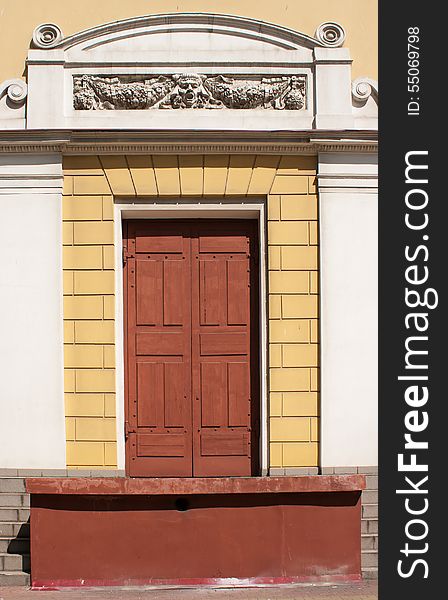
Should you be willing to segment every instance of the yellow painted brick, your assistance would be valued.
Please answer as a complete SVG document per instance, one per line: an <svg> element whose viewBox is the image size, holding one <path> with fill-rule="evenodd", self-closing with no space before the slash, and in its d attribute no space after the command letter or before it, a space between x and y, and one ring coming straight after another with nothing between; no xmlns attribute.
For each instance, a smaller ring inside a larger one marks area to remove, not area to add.
<svg viewBox="0 0 448 600"><path fill-rule="evenodd" d="M252 171L255 159L253 155L235 155L230 155L228 175L225 192L226 195L245 195L247 194L252 174Z"/></svg>
<svg viewBox="0 0 448 600"><path fill-rule="evenodd" d="M281 317L281 298L283 298L279 295L270 295L269 298L269 318L272 319L280 319Z"/></svg>
<svg viewBox="0 0 448 600"><path fill-rule="evenodd" d="M269 344L269 367L282 367L282 344Z"/></svg>
<svg viewBox="0 0 448 600"><path fill-rule="evenodd" d="M77 321L75 324L75 339L76 343L110 344L113 344L115 335L114 332L114 321Z"/></svg>
<svg viewBox="0 0 448 600"><path fill-rule="evenodd" d="M319 321L316 319L314 319L310 321L310 341L313 343L318 343L319 341Z"/></svg>
<svg viewBox="0 0 448 600"><path fill-rule="evenodd" d="M308 245L308 224L304 221L281 221L279 222L268 222L268 245Z"/></svg>
<svg viewBox="0 0 448 600"><path fill-rule="evenodd" d="M112 295L108 296L104 296L103 299L104 310L103 314L103 318L106 319L114 319L115 317L115 297Z"/></svg>
<svg viewBox="0 0 448 600"><path fill-rule="evenodd" d="M102 246L63 246L63 265L64 269L82 270L83 269L101 269L103 264L102 255Z"/></svg>
<svg viewBox="0 0 448 600"><path fill-rule="evenodd" d="M283 467L309 467L318 466L318 443L310 442L306 443L287 443L283 444Z"/></svg>
<svg viewBox="0 0 448 600"><path fill-rule="evenodd" d="M278 271L269 272L269 289L270 293L285 294L299 294L308 293L309 289L309 274L305 271L298 271L294 272L290 271L286 272Z"/></svg>
<svg viewBox="0 0 448 600"><path fill-rule="evenodd" d="M104 415L107 417L114 417L116 414L116 398L115 394L105 394L104 398L105 404Z"/></svg>
<svg viewBox="0 0 448 600"><path fill-rule="evenodd" d="M319 419L317 418L311 418L311 441L314 442L318 442L319 440Z"/></svg>
<svg viewBox="0 0 448 600"><path fill-rule="evenodd" d="M67 392L75 392L75 371L70 369L64 369L64 391Z"/></svg>
<svg viewBox="0 0 448 600"><path fill-rule="evenodd" d="M311 368L310 378L311 384L310 390L313 391L319 391L320 387L320 370L317 368Z"/></svg>
<svg viewBox="0 0 448 600"><path fill-rule="evenodd" d="M74 222L74 243L78 245L113 244L114 242L114 233L113 222L109 221L98 222Z"/></svg>
<svg viewBox="0 0 448 600"><path fill-rule="evenodd" d="M288 247L282 247L281 252L281 266L282 270L313 270L318 268L318 248L314 246L290 246Z"/></svg>
<svg viewBox="0 0 448 600"><path fill-rule="evenodd" d="M76 439L82 441L116 441L116 420L112 418L81 417L76 419Z"/></svg>
<svg viewBox="0 0 448 600"><path fill-rule="evenodd" d="M271 468L282 468L282 443L270 443L270 458L269 462Z"/></svg>
<svg viewBox="0 0 448 600"><path fill-rule="evenodd" d="M269 412L271 417L278 416L278 417L282 415L282 392L271 392L269 395L269 400L270 410Z"/></svg>
<svg viewBox="0 0 448 600"><path fill-rule="evenodd" d="M76 393L85 392L115 392L115 369L80 369L76 371Z"/></svg>
<svg viewBox="0 0 448 600"><path fill-rule="evenodd" d="M301 156L282 156L278 168L278 175L311 175L316 173L317 165L317 156L307 156L303 155Z"/></svg>
<svg viewBox="0 0 448 600"><path fill-rule="evenodd" d="M226 186L228 172L229 156L223 155L206 155L204 158L204 195L224 195Z"/></svg>
<svg viewBox="0 0 448 600"><path fill-rule="evenodd" d="M103 299L99 296L64 296L64 319L101 319L103 315Z"/></svg>
<svg viewBox="0 0 448 600"><path fill-rule="evenodd" d="M181 195L190 195L203 196L203 157L200 155L180 155L179 159Z"/></svg>
<svg viewBox="0 0 448 600"><path fill-rule="evenodd" d="M319 406L318 393L314 392L283 392L283 399L282 412L283 416L317 416L319 413Z"/></svg>
<svg viewBox="0 0 448 600"><path fill-rule="evenodd" d="M318 245L319 243L319 233L318 222L316 221L309 221L309 241L310 245Z"/></svg>
<svg viewBox="0 0 448 600"><path fill-rule="evenodd" d="M310 369L306 368L270 368L270 392L279 391L309 391L310 383Z"/></svg>
<svg viewBox="0 0 448 600"><path fill-rule="evenodd" d="M63 293L64 295L68 295L73 294L74 290L74 275L73 271L63 271Z"/></svg>
<svg viewBox="0 0 448 600"><path fill-rule="evenodd" d="M67 467L83 467L100 465L104 464L104 442L82 442L77 441L73 442L67 442Z"/></svg>
<svg viewBox="0 0 448 600"><path fill-rule="evenodd" d="M71 417L67 417L66 416L65 421L66 440L75 440L75 419Z"/></svg>
<svg viewBox="0 0 448 600"><path fill-rule="evenodd" d="M308 194L313 195L317 193L317 179L316 175L313 175L308 177Z"/></svg>
<svg viewBox="0 0 448 600"><path fill-rule="evenodd" d="M64 342L67 343L73 343L74 341L74 322L72 321L64 321Z"/></svg>
<svg viewBox="0 0 448 600"><path fill-rule="evenodd" d="M103 175L103 171L98 156L65 156L63 159L63 166L64 174L69 175Z"/></svg>
<svg viewBox="0 0 448 600"><path fill-rule="evenodd" d="M275 417L270 419L270 442L280 441L284 442L291 441L310 441L310 417L283 417L279 418Z"/></svg>
<svg viewBox="0 0 448 600"><path fill-rule="evenodd" d="M111 196L102 196L102 219L105 221L110 221L114 219L114 204L113 197Z"/></svg>
<svg viewBox="0 0 448 600"><path fill-rule="evenodd" d="M106 155L99 157L107 178L112 194L116 195L135 196L135 190L128 165L125 156L115 155Z"/></svg>
<svg viewBox="0 0 448 600"><path fill-rule="evenodd" d="M310 293L313 294L318 294L319 292L319 274L317 271L313 271L309 273L310 283Z"/></svg>
<svg viewBox="0 0 448 600"><path fill-rule="evenodd" d="M286 295L282 297L282 317L286 319L295 318L317 318L319 313L318 298L316 295L304 295Z"/></svg>
<svg viewBox="0 0 448 600"><path fill-rule="evenodd" d="M167 155L156 155L152 157L154 166L157 185L159 195L170 195L175 196L180 194L180 186L178 162L177 156Z"/></svg>
<svg viewBox="0 0 448 600"><path fill-rule="evenodd" d="M280 200L281 206L281 220L313 220L317 219L318 213L318 204L316 196L302 195L282 195Z"/></svg>
<svg viewBox="0 0 448 600"><path fill-rule="evenodd" d="M316 344L285 344L283 347L283 362L282 366L287 367L293 367L318 366L319 362L319 346Z"/></svg>
<svg viewBox="0 0 448 600"><path fill-rule="evenodd" d="M261 155L256 157L251 179L249 185L248 194L268 194L273 182L273 180L276 174L276 169L279 162L279 156Z"/></svg>
<svg viewBox="0 0 448 600"><path fill-rule="evenodd" d="M73 244L74 239L73 232L73 223L69 222L64 222L62 225L62 240L64 245L69 245Z"/></svg>
<svg viewBox="0 0 448 600"><path fill-rule="evenodd" d="M74 185L73 184L73 176L70 176L64 175L63 182L63 194L64 196L73 194Z"/></svg>
<svg viewBox="0 0 448 600"><path fill-rule="evenodd" d="M74 273L74 294L85 294L89 295L96 294L112 294L114 291L114 271L80 271Z"/></svg>
<svg viewBox="0 0 448 600"><path fill-rule="evenodd" d="M308 177L304 176L288 175L277 175L274 180L272 187L270 191L271 194L306 194L308 191Z"/></svg>
<svg viewBox="0 0 448 600"><path fill-rule="evenodd" d="M101 346L91 345L73 345L65 344L64 349L64 365L68 368L101 368L103 365L103 354Z"/></svg>
<svg viewBox="0 0 448 600"><path fill-rule="evenodd" d="M104 346L103 349L103 366L106 368L114 368L115 366L115 348L114 344L109 346Z"/></svg>
<svg viewBox="0 0 448 600"><path fill-rule="evenodd" d="M269 221L280 221L280 196L276 195L268 195L268 210L267 212Z"/></svg>
<svg viewBox="0 0 448 600"><path fill-rule="evenodd" d="M304 319L292 319L288 320L272 320L269 324L269 340L271 343L292 342L297 342L301 343L305 342L309 342L309 321Z"/></svg>
<svg viewBox="0 0 448 600"><path fill-rule="evenodd" d="M102 198L99 196L67 196L63 198L62 210L63 220L66 221L93 221L102 219Z"/></svg>
<svg viewBox="0 0 448 600"><path fill-rule="evenodd" d="M105 176L96 175L98 176L73 176L73 193L76 195L101 195L110 194L111 192L108 182Z"/></svg>
<svg viewBox="0 0 448 600"><path fill-rule="evenodd" d="M103 269L114 269L115 267L115 250L114 246L103 246L102 253L103 259L102 263Z"/></svg>
<svg viewBox="0 0 448 600"><path fill-rule="evenodd" d="M268 268L271 270L280 270L281 257L280 248L279 246L270 246L268 249Z"/></svg>
<svg viewBox="0 0 448 600"><path fill-rule="evenodd" d="M141 195L156 196L158 193L154 170L151 156L133 155L127 157L127 159L134 185L137 195Z"/></svg>
<svg viewBox="0 0 448 600"><path fill-rule="evenodd" d="M116 442L106 442L105 445L105 464L108 466L116 466L117 462L117 446Z"/></svg>
<svg viewBox="0 0 448 600"><path fill-rule="evenodd" d="M65 412L66 416L80 417L95 416L102 417L105 413L105 407L104 394L99 393L95 394L91 393L78 394L74 393L69 394L65 393Z"/></svg>

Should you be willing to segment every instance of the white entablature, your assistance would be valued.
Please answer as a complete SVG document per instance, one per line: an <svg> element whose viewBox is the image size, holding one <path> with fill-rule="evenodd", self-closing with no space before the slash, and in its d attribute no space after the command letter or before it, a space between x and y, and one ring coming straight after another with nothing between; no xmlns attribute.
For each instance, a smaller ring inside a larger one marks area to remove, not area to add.
<svg viewBox="0 0 448 600"><path fill-rule="evenodd" d="M33 47L28 54L28 97L18 102L11 101L11 81L0 87L0 128L69 129L210 130L280 131L377 129L377 84L371 80L357 80L352 87L350 52L342 46L345 36L343 28L335 23L324 23L316 31L315 38L282 27L243 17L197 13L178 13L133 18L96 27L66 38L55 24L42 24L33 33Z"/></svg>

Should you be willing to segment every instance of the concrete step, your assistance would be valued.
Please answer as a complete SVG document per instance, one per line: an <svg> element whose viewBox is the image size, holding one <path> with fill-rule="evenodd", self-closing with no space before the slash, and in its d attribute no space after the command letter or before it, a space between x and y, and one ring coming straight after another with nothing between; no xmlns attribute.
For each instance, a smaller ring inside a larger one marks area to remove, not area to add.
<svg viewBox="0 0 448 600"><path fill-rule="evenodd" d="M364 551L377 550L378 548L378 534L362 534L361 537L361 551L364 552Z"/></svg>
<svg viewBox="0 0 448 600"><path fill-rule="evenodd" d="M29 522L8 522L4 521L0 523L0 537L19 538L30 538L30 526Z"/></svg>
<svg viewBox="0 0 448 600"><path fill-rule="evenodd" d="M363 579L377 579L378 577L378 568L376 567L369 567L365 568L362 568L362 575Z"/></svg>
<svg viewBox="0 0 448 600"><path fill-rule="evenodd" d="M30 540L27 538L20 538L0 537L0 553L19 554L29 554L30 550Z"/></svg>
<svg viewBox="0 0 448 600"><path fill-rule="evenodd" d="M28 508L30 504L30 499L28 494L22 494L18 493L16 494L12 494L0 493L0 509L3 508L14 507L18 508L20 507L24 507Z"/></svg>
<svg viewBox="0 0 448 600"><path fill-rule="evenodd" d="M11 572L15 571L26 572L30 571L30 554L18 554L0 553L0 572L4 571Z"/></svg>
<svg viewBox="0 0 448 600"><path fill-rule="evenodd" d="M30 586L30 574L25 572L17 571L5 571L0 573L0 587L11 586Z"/></svg>
<svg viewBox="0 0 448 600"><path fill-rule="evenodd" d="M378 551L376 550L365 550L367 551L363 551L361 555L361 559L362 569L374 567L377 568L378 566Z"/></svg>
<svg viewBox="0 0 448 600"><path fill-rule="evenodd" d="M362 534L366 533L377 534L378 532L378 520L376 519L362 519L361 522L361 532Z"/></svg>
<svg viewBox="0 0 448 600"><path fill-rule="evenodd" d="M29 508L19 508L7 507L5 508L0 508L0 522L19 522L24 523L28 521L30 514Z"/></svg>
<svg viewBox="0 0 448 600"><path fill-rule="evenodd" d="M0 477L0 494L5 493L26 493L25 484L25 479L18 477Z"/></svg>

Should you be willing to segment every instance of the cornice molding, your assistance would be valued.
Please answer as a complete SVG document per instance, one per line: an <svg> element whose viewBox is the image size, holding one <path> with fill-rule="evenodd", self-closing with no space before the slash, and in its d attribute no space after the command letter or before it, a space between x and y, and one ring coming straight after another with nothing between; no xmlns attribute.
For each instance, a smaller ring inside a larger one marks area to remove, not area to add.
<svg viewBox="0 0 448 600"><path fill-rule="evenodd" d="M57 25L50 23L39 25L33 33L33 40L37 48L46 48L67 49L87 41L96 40L105 36L125 31L138 31L148 28L156 31L161 28L169 31L194 26L202 31L211 32L226 30L243 33L291 49L302 46L310 48L331 46L336 44L326 36L320 34L322 28L325 32L331 24L343 32L341 25L325 23L320 26L318 36L312 37L285 27L251 18L228 14L204 13L170 13L140 16L104 24L85 30L64 38L60 29Z"/></svg>
<svg viewBox="0 0 448 600"><path fill-rule="evenodd" d="M47 153L80 154L226 154L234 153L251 154L314 154L318 152L341 152L374 153L378 152L377 131L342 131L300 132L279 132L274 135L264 132L170 132L109 131L105 132L63 131L10 131L0 132L0 153Z"/></svg>

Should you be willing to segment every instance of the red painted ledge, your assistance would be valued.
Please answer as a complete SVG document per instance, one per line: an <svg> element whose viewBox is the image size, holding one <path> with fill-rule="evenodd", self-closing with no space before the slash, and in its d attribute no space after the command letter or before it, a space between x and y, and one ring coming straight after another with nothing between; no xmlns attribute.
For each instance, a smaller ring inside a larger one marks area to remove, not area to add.
<svg viewBox="0 0 448 600"><path fill-rule="evenodd" d="M321 476L310 476L250 477L198 478L26 478L26 492L33 494L99 495L177 495L200 494L242 494L265 493L308 493L331 492L351 492L365 490L365 475L335 475Z"/></svg>

